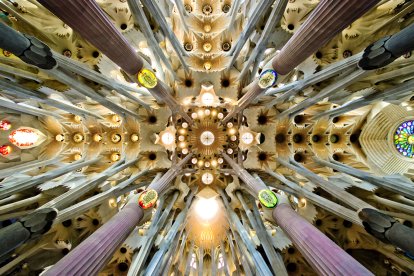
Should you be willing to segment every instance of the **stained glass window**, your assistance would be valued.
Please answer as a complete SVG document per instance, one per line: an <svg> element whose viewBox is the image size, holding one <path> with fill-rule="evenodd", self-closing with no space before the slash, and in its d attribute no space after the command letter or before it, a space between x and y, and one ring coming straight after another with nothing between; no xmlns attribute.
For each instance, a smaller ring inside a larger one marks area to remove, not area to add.
<svg viewBox="0 0 414 276"><path fill-rule="evenodd" d="M39 137L39 136L34 130L27 128L19 128L21 129L14 130L9 136L9 141L15 145L19 147L28 147L32 146L38 141Z"/></svg>
<svg viewBox="0 0 414 276"><path fill-rule="evenodd" d="M414 145L414 121L412 120L408 120L410 121L406 121L399 125L399 126L396 130L394 137L394 144L397 150L404 156L410 158L414 158L414 153L413 149Z"/></svg>
<svg viewBox="0 0 414 276"><path fill-rule="evenodd" d="M6 145L2 145L1 147L0 145L0 155L2 156L6 156L10 154L12 150L11 146Z"/></svg>

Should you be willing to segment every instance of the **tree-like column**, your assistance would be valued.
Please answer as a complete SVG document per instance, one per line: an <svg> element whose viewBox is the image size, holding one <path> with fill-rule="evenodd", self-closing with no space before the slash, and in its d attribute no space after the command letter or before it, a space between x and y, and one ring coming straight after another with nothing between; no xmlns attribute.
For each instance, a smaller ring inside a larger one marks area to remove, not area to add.
<svg viewBox="0 0 414 276"><path fill-rule="evenodd" d="M319 275L374 275L354 259L341 248L307 221L291 208L291 206L285 203L280 203L273 211L273 217L277 223L285 232L299 251L313 268Z"/></svg>
<svg viewBox="0 0 414 276"><path fill-rule="evenodd" d="M325 45L330 40L354 21L360 17L380 1L378 0L368 0L364 1L356 0L340 1L322 0L317 6L307 19L284 46L279 54L272 60L272 66L278 73L283 75L288 73L312 54Z"/></svg>

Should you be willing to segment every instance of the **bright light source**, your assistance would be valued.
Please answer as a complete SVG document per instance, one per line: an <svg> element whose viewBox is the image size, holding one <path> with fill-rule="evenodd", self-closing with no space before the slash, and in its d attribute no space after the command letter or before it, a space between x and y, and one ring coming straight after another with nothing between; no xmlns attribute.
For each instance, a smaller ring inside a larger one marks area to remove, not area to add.
<svg viewBox="0 0 414 276"><path fill-rule="evenodd" d="M247 132L243 134L241 138L241 139L243 142L244 143L247 145L251 144L252 143L254 138L252 134L248 132Z"/></svg>
<svg viewBox="0 0 414 276"><path fill-rule="evenodd" d="M207 172L203 174L202 177L202 182L207 185L211 184L213 182L214 178L214 177L211 173ZM206 161L206 165L207 167L207 163Z"/></svg>
<svg viewBox="0 0 414 276"><path fill-rule="evenodd" d="M205 131L201 133L200 138L202 144L206 146L209 146L213 144L215 140L215 138L214 134L210 131Z"/></svg>
<svg viewBox="0 0 414 276"><path fill-rule="evenodd" d="M201 100L203 104L207 106L211 106L214 102L214 95L210 93L203 93L202 97L201 95Z"/></svg>
<svg viewBox="0 0 414 276"><path fill-rule="evenodd" d="M217 201L213 198L207 199L203 198L199 198L201 199L198 199L195 206L195 210L198 216L202 219L207 221L212 219L216 215L219 208Z"/></svg>
<svg viewBox="0 0 414 276"><path fill-rule="evenodd" d="M39 135L33 130L32 129L20 128L21 129L14 130L9 136L9 141L15 145L19 147L28 147L34 145L39 139Z"/></svg>
<svg viewBox="0 0 414 276"><path fill-rule="evenodd" d="M169 132L165 132L165 134L164 132L161 138L162 142L166 145L170 145L174 142L175 138L173 134Z"/></svg>

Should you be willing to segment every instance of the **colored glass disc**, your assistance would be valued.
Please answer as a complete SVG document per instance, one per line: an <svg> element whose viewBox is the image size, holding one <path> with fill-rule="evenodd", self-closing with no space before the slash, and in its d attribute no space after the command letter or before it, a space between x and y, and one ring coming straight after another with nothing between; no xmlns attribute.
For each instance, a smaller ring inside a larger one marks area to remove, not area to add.
<svg viewBox="0 0 414 276"><path fill-rule="evenodd" d="M404 122L399 125L395 132L394 137L394 145L396 149L400 152L400 154L408 158L414 158L414 120L410 120Z"/></svg>
<svg viewBox="0 0 414 276"><path fill-rule="evenodd" d="M272 86L276 83L277 79L277 75L276 71L272 70L273 69L268 69L261 73L258 84L260 88L264 89Z"/></svg>
<svg viewBox="0 0 414 276"><path fill-rule="evenodd" d="M156 191L152 189L150 190L144 191L139 197L138 202L141 207L141 208L146 209L150 208L154 206L158 198L158 195Z"/></svg>
<svg viewBox="0 0 414 276"><path fill-rule="evenodd" d="M147 88L154 88L157 84L157 80L156 76L151 70L147 69L142 69L138 74L138 80L140 84Z"/></svg>
<svg viewBox="0 0 414 276"><path fill-rule="evenodd" d="M6 120L1 120L0 123L0 130L2 130L6 131L10 129L12 125L11 125L10 121Z"/></svg>
<svg viewBox="0 0 414 276"><path fill-rule="evenodd" d="M260 203L265 207L270 208L274 208L277 204L278 200L275 194L275 193L270 190L266 189L260 191L258 196L259 198Z"/></svg>
<svg viewBox="0 0 414 276"><path fill-rule="evenodd" d="M0 146L0 155L5 156L6 156L11 153L12 149L12 147L7 145L2 145L4 146Z"/></svg>

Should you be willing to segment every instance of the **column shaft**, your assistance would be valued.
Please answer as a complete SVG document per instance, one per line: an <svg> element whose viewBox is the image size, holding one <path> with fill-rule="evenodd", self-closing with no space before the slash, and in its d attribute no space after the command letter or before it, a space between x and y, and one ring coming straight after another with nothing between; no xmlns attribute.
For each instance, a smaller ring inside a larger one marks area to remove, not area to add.
<svg viewBox="0 0 414 276"><path fill-rule="evenodd" d="M288 42L284 46L281 51L272 61L273 68L280 74L286 74L323 46L336 35L380 1L378 0L367 0L363 1L357 0L339 1L325 0L321 0L319 4Z"/></svg>
<svg viewBox="0 0 414 276"><path fill-rule="evenodd" d="M78 246L46 272L45 275L95 275L102 269L113 254L127 237L136 225L142 218L144 213L136 201L137 197L133 197L132 202L127 205L117 214L80 244Z"/></svg>
<svg viewBox="0 0 414 276"><path fill-rule="evenodd" d="M124 70L128 73L134 75L143 67L143 60L136 53L130 44L116 28L103 11L94 0L62 0L58 1L54 0L40 0L39 2L76 31L84 38L90 42Z"/></svg>
<svg viewBox="0 0 414 276"><path fill-rule="evenodd" d="M286 233L300 252L317 273L321 275L374 275L354 259L311 224L294 211L289 205L282 203L277 206L273 211L273 217L277 223Z"/></svg>

